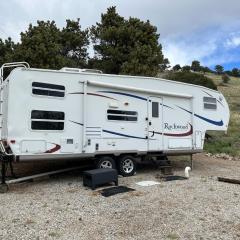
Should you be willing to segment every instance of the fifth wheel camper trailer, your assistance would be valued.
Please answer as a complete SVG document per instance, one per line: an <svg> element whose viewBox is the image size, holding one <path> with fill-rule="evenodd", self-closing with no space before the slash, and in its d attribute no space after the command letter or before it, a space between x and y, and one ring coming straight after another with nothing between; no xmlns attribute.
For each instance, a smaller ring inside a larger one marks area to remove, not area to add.
<svg viewBox="0 0 240 240"><path fill-rule="evenodd" d="M88 158L97 160L98 167L118 167L121 174L125 176L132 175L135 170L135 158L144 158L154 156L163 156L181 154L190 154L201 152L203 148L206 130L227 131L229 120L229 107L224 97L220 92L204 87L157 78L103 74L99 71L64 68L60 70L31 69L27 63L3 64L1 69L0 116L0 138L1 159L10 159L17 162L28 161L37 161L45 159L79 159ZM10 67L15 67L4 80L4 70Z"/></svg>

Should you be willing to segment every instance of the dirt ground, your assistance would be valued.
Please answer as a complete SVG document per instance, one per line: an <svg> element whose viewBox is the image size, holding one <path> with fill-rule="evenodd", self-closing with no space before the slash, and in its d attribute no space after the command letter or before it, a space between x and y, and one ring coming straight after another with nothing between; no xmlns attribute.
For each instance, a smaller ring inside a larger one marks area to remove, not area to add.
<svg viewBox="0 0 240 240"><path fill-rule="evenodd" d="M203 154L194 155L194 167L189 180L165 182L158 178L160 171L152 166L139 167L136 176L125 178L119 178L119 184L133 188L136 191L120 194L106 198L100 195L99 189L93 191L82 186L82 172L67 173L40 181L11 185L9 193L0 195L0 239L70 239L112 239L199 239L240 239L240 185L218 182L217 177L230 177L240 179L240 161L230 161L208 157ZM173 157L174 174L184 176L184 167L190 164L185 160L177 160ZM136 185L136 181L150 180L159 181L159 185L148 187L143 187ZM20 165L17 170L21 170Z"/></svg>

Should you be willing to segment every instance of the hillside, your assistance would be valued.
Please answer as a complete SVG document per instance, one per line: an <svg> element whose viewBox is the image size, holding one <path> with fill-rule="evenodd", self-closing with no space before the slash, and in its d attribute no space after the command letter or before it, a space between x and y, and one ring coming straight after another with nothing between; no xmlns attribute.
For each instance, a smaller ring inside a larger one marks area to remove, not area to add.
<svg viewBox="0 0 240 240"><path fill-rule="evenodd" d="M212 137L205 145L205 151L213 153L226 153L235 156L240 156L240 78L231 77L230 82L223 87L221 83L221 75L212 74L210 73L204 74L213 80L218 86L218 90L221 91L226 98L229 105L231 114L229 128L227 133L217 132L208 132Z"/></svg>

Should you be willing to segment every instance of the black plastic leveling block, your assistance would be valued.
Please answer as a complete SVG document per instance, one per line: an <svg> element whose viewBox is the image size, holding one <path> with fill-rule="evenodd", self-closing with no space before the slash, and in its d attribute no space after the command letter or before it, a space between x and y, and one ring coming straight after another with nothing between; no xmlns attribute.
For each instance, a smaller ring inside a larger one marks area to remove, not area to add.
<svg viewBox="0 0 240 240"><path fill-rule="evenodd" d="M97 169L86 171L83 172L83 185L86 186L91 187L92 191L93 190L97 187L96 186L112 182L114 182L117 187L118 183L118 175L117 170L108 168L100 168L102 169Z"/></svg>

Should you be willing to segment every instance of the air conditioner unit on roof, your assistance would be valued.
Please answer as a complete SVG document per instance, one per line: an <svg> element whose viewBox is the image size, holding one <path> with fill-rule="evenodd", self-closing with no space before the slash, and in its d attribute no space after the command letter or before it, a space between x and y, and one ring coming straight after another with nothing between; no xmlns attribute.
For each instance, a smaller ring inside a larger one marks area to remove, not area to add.
<svg viewBox="0 0 240 240"><path fill-rule="evenodd" d="M83 73L81 72L94 73L104 73L100 70L94 69L86 69L72 68L65 67L61 69L59 70L61 71L68 72Z"/></svg>

